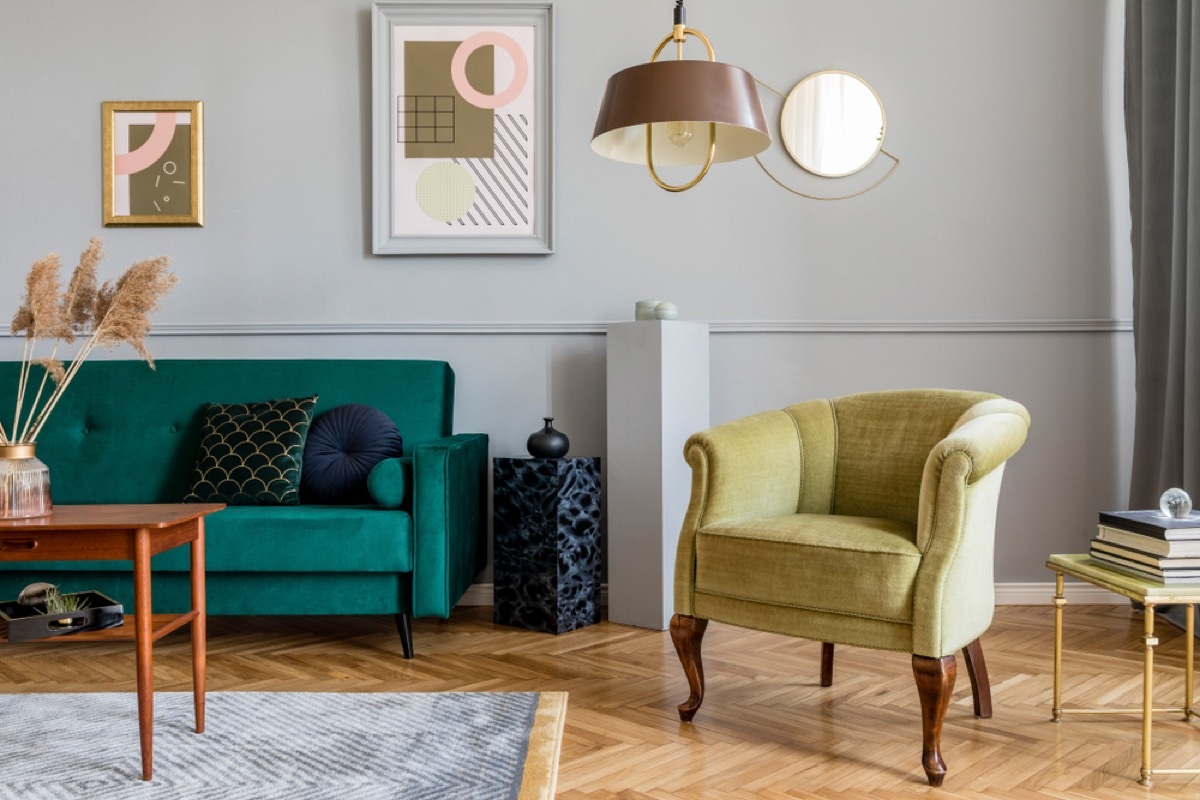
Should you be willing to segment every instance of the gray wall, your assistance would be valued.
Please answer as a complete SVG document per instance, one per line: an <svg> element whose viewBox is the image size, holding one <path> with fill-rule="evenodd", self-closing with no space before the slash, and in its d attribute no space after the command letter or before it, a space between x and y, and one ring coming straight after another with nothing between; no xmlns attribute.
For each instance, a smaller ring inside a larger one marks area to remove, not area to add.
<svg viewBox="0 0 1200 800"><path fill-rule="evenodd" d="M446 358L459 374L457 428L491 433L493 455L517 455L549 404L578 455L604 455L604 322L630 318L637 298L674 299L687 319L711 321L713 422L811 397L888 387L935 385L988 389L1023 401L1035 419L1029 443L1009 467L999 520L997 578L1009 582L1044 581L1046 553L1085 549L1098 510L1125 505L1133 405L1127 198L1120 105L1121 14L1118 0L691 1L688 21L712 37L719 59L739 64L782 92L811 71L838 67L864 76L883 97L888 116L886 148L903 162L881 188L850 201L825 203L793 197L772 184L752 161L717 166L697 189L675 196L654 188L642 169L601 160L587 146L607 75L643 60L671 26L669 0L556 1L556 254L542 257L375 257L369 254L370 4L361 0L207 0L187 3L138 0L9 0L0 7L0 243L0 314L17 305L19 283L32 260L57 249L70 260L98 232L106 238L108 275L143 257L167 253L181 281L156 314L155 357L370 356ZM205 102L205 228L100 229L100 101L198 98ZM775 144L763 160L798 189L825 194L861 188L887 165L832 185L802 174ZM0 338L0 358L17 357L16 342ZM779 103L763 93L768 116Z"/></svg>

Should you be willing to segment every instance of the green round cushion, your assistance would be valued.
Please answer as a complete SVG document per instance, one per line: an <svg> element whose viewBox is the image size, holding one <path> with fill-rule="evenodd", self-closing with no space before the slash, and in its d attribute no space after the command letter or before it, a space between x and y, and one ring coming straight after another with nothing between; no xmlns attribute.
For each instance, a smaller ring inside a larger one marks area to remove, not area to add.
<svg viewBox="0 0 1200 800"><path fill-rule="evenodd" d="M382 460L371 469L367 481L367 488L373 500L379 507L387 509L401 509L407 501L412 475L412 457L395 457Z"/></svg>

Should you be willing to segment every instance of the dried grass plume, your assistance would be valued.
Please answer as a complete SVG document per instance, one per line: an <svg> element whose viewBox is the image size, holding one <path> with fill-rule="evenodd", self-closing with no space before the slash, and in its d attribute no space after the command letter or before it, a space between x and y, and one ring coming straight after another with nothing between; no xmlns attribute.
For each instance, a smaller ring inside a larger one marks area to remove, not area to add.
<svg viewBox="0 0 1200 800"><path fill-rule="evenodd" d="M164 256L137 262L115 281L106 281L97 289L97 268L104 255L100 238L93 238L84 250L65 290L60 290L60 258L54 253L34 263L26 280L26 294L11 323L12 334L25 336L25 343L11 433L0 423L0 444L34 443L44 424L88 355L98 345L111 349L120 344L128 344L153 368L153 360L144 343L152 328L149 317L176 282L176 276L167 271L169 260ZM40 384L29 406L25 404L34 368L41 370ZM58 352L63 345L74 345L79 338L78 349L65 365ZM40 342L51 342L51 351L45 355L34 355ZM54 386L48 397L42 399L48 382Z"/></svg>

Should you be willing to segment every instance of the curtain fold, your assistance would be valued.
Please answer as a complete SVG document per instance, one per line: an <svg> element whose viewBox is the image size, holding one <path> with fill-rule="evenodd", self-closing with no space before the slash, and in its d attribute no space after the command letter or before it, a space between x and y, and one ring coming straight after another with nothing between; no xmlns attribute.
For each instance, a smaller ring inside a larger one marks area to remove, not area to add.
<svg viewBox="0 0 1200 800"><path fill-rule="evenodd" d="M1134 326L1136 369L1136 406L1130 508L1156 508L1160 494L1173 485L1187 490L1200 509L1200 217L1200 19L1200 0L1126 0L1125 114L1130 177L1134 286Z"/></svg>

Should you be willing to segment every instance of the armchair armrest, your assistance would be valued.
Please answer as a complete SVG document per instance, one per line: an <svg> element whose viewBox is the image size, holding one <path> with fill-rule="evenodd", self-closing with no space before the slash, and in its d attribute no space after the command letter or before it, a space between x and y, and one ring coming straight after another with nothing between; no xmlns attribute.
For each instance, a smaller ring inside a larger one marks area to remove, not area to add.
<svg viewBox="0 0 1200 800"><path fill-rule="evenodd" d="M1025 441L1030 421L1028 411L1019 403L999 398L978 404L968 411L949 434L933 448L926 460L922 480L918 514L917 546L923 551L927 549L930 537L938 533L957 529L953 516L966 492L966 487L979 483L1018 451Z"/></svg>
<svg viewBox="0 0 1200 800"><path fill-rule="evenodd" d="M797 508L801 478L801 452L796 426L791 417L783 411L769 411L722 424L691 436L685 445L684 455L692 470L691 495L678 542L675 564L675 608L677 613L692 614L695 562L695 536L700 528L718 521L748 516L794 513Z"/></svg>
<svg viewBox="0 0 1200 800"><path fill-rule="evenodd" d="M414 566L412 592L413 615L447 617L486 562L487 470L488 436L470 433L455 435L416 446L413 455Z"/></svg>
<svg viewBox="0 0 1200 800"><path fill-rule="evenodd" d="M1024 444L1030 420L1027 410L1017 402L998 399L978 404L960 419L954 430L935 446L926 461L918 509L917 544L923 554L914 589L914 607L925 609L914 626L914 653L936 657L951 653L977 638L989 625L994 611L993 564L996 516L1004 464Z"/></svg>
<svg viewBox="0 0 1200 800"><path fill-rule="evenodd" d="M1011 400L997 398L976 404L959 419L954 428L934 449L931 457L943 461L951 452L963 452L971 462L971 472L968 478L968 483L975 483L1016 453L1024 443L1030 423L1030 416L1024 406Z"/></svg>
<svg viewBox="0 0 1200 800"><path fill-rule="evenodd" d="M800 491L801 451L795 424L784 411L769 411L722 424L691 436L685 446L684 455L692 469L692 493L688 517L695 513L696 528L723 520L741 517L795 513Z"/></svg>

